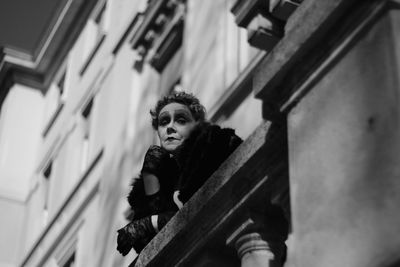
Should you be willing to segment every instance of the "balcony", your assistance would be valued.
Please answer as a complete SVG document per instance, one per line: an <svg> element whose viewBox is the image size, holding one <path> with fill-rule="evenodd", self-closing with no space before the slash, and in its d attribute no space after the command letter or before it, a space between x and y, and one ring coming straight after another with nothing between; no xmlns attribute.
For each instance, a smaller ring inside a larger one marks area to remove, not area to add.
<svg viewBox="0 0 400 267"><path fill-rule="evenodd" d="M398 32L384 30L392 27L398 30L399 1L318 0L298 1L260 1L237 1L232 10L239 26L247 28L250 44L269 52L252 74L254 95L263 101L263 122L254 132L220 167L140 254L135 266L252 266L244 258L239 236L255 232L268 233L270 237L276 230L276 217L271 217L270 208L276 205L281 207L291 226L286 266L367 266L396 266L400 259L390 251L398 251L399 237L392 234L398 231L398 218L395 211L399 204L398 183L397 160L392 146L399 147L398 126L388 132L389 125L397 125L399 102L391 95L398 90L399 73L394 74L389 67L398 64L398 55L392 47L399 47ZM271 252L268 257L272 259L277 255ZM398 111L388 111L388 105ZM381 124L375 124L378 117Z"/></svg>
<svg viewBox="0 0 400 267"><path fill-rule="evenodd" d="M285 130L284 124L265 122L246 140L208 180L205 184L171 220L142 252L135 266L201 266L200 262L206 266L215 261L228 266L237 266L241 261L235 256L236 252L234 246L227 245L228 239L233 233L250 219L254 217L262 217L266 210L271 199L275 202L287 206L287 200L287 164ZM215 251L222 252L215 255Z"/></svg>

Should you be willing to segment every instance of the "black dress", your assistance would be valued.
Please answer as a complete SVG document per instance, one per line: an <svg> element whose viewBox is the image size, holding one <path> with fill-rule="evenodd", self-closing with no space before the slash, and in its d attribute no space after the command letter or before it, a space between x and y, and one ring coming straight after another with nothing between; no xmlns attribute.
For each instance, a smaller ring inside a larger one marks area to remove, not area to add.
<svg viewBox="0 0 400 267"><path fill-rule="evenodd" d="M133 221L148 216L157 214L163 219L162 226L179 210L173 198L174 192L179 191L178 199L185 204L190 198L204 183L230 154L241 144L242 140L235 134L234 129L224 128L205 122L198 124L193 130L189 138L175 151L173 156L163 158L160 169L156 176L158 177L160 184L160 191L153 196L145 196L143 178L140 176L135 178L132 185L132 189L128 196L128 201L131 207L132 211L131 215L129 219ZM139 253L144 247L155 235L155 234L135 244L134 248Z"/></svg>

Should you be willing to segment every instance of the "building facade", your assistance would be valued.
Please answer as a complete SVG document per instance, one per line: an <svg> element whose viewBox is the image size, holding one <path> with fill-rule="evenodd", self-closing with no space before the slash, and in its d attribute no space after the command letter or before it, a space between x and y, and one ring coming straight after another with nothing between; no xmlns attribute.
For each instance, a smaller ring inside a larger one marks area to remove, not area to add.
<svg viewBox="0 0 400 267"><path fill-rule="evenodd" d="M399 134L399 93L400 3L396 0L249 0L85 0L70 0L62 4L38 48L32 55L6 48L1 51L0 82L0 205L3 218L0 222L0 266L80 267L85 266L128 266L136 256L134 252L123 258L116 250L116 231L126 224L127 200L131 180L140 170L145 150L158 139L151 127L149 111L160 97L174 90L184 90L195 94L205 106L210 121L233 128L245 141L209 179L206 183L139 255L136 266L273 266L281 266L280 237L275 234L280 222L268 211L271 205L281 207L290 227L284 266L399 266L400 218L397 212L400 203Z"/></svg>

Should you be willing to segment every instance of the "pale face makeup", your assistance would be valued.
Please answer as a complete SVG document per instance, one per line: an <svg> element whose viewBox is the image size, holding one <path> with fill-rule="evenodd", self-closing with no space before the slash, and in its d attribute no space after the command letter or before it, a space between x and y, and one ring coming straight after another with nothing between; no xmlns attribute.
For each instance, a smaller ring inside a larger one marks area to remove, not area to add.
<svg viewBox="0 0 400 267"><path fill-rule="evenodd" d="M158 126L157 131L160 141L161 146L167 150L168 152L172 152L184 142L190 135L193 128L198 124L195 120L188 107L182 104L178 103L170 103L162 108L159 114L158 119Z"/></svg>

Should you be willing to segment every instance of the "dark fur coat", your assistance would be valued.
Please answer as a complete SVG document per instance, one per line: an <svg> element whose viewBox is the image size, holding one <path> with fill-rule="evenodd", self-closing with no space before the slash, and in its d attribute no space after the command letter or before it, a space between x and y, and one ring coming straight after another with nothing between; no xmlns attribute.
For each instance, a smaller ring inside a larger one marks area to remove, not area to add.
<svg viewBox="0 0 400 267"><path fill-rule="evenodd" d="M179 199L185 204L190 198L204 183L220 165L239 145L243 141L235 134L234 129L224 128L204 122L199 124L193 130L189 138L179 147L174 156L168 159L164 165L167 166L159 176L161 197L155 204L149 205L145 195L143 180L140 176L134 179L131 192L129 193L128 200L133 212L131 219L134 220L147 216L167 211L177 211L178 209L173 200L173 195L174 191L179 190Z"/></svg>

